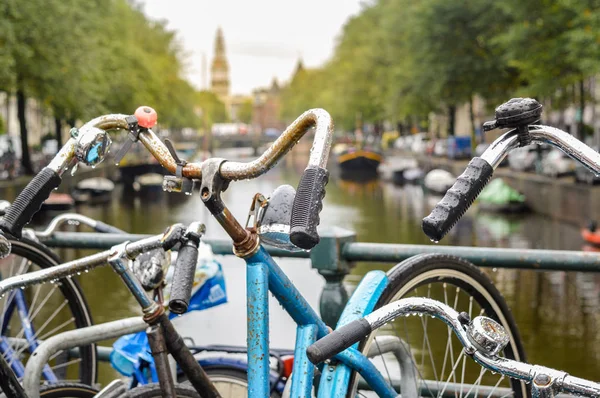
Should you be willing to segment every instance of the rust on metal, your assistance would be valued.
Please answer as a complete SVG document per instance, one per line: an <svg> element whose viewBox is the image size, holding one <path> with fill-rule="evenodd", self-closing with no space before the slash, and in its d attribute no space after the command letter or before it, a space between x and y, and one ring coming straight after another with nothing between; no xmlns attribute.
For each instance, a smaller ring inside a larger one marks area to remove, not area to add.
<svg viewBox="0 0 600 398"><path fill-rule="evenodd" d="M221 166L220 175L224 178L230 180L251 179L259 176L273 167L298 141L312 127L316 127L315 138L309 161L309 165L319 165L323 167L327 162L328 156L330 150L333 130L333 122L331 117L324 109L312 109L305 112L292 123L280 136L260 157L253 161L248 163L236 162L226 162Z"/></svg>
<svg viewBox="0 0 600 398"><path fill-rule="evenodd" d="M247 238L243 241L239 243L234 242L233 247L234 254L238 257L242 258L246 258L251 256L255 254L258 250L260 246L260 240L257 233L256 229L252 228L246 230L247 234Z"/></svg>
<svg viewBox="0 0 600 398"><path fill-rule="evenodd" d="M175 160L164 143L150 130L146 130L139 133L139 139L148 150L159 162L162 166L174 174L176 172L177 164ZM200 179L202 175L201 167L201 163L187 163L184 167L182 173L184 177L196 179Z"/></svg>
<svg viewBox="0 0 600 398"><path fill-rule="evenodd" d="M160 305L156 304L156 305L151 307L148 311L144 313L143 318L143 319L147 324L152 325L153 325L159 322L161 317L165 312L164 307Z"/></svg>

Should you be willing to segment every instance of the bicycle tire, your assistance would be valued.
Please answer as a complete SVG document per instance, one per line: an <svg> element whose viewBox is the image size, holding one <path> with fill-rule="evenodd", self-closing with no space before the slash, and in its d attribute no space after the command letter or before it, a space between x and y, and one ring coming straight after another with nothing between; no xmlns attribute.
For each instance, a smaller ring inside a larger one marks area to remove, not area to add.
<svg viewBox="0 0 600 398"><path fill-rule="evenodd" d="M238 395L228 395L224 394L225 390L224 384L228 384L237 385L243 388L247 391L248 387L247 372L241 369L237 368L218 366L205 366L203 369L217 388L217 389L221 394L223 398L231 398L240 396ZM273 391L270 396L272 398L279 398L282 396L277 391ZM186 381L185 375L178 377L178 382L181 383Z"/></svg>
<svg viewBox="0 0 600 398"><path fill-rule="evenodd" d="M524 349L516 323L506 302L489 277L473 264L461 258L446 255L434 254L425 254L412 257L398 264L388 272L389 283L376 304L375 309L397 300L408 294L411 290L432 282L448 283L464 290L485 310L485 315L494 319L506 328L511 338L510 343L502 354L506 357L520 361L526 361ZM514 379L510 379L510 385L514 393L514 398L523 398L529 395L529 389L525 383ZM354 397L358 389L358 376L357 372L352 372L347 397ZM359 343L359 351L366 355L377 330Z"/></svg>
<svg viewBox="0 0 600 398"><path fill-rule="evenodd" d="M68 307L73 317L73 323L76 328L83 328L93 325L93 319L86 300L81 288L76 280L72 278L66 278L61 280L58 288L68 303ZM26 238L19 240L9 239L12 248L10 253L28 260L42 269L50 268L62 263L59 257L48 248L42 244ZM81 360L79 366L79 382L85 385L92 385L96 382L97 372L97 353L95 344L80 347Z"/></svg>
<svg viewBox="0 0 600 398"><path fill-rule="evenodd" d="M76 383L55 383L57 384L45 385L40 388L40 398L93 398L99 391L99 390L88 385Z"/></svg>
<svg viewBox="0 0 600 398"><path fill-rule="evenodd" d="M146 385L138 386L130 390L126 393L128 398L162 398L163 396L162 390L159 383L152 383ZM183 383L175 383L175 390L177 397L186 398L202 398L191 385L187 382Z"/></svg>

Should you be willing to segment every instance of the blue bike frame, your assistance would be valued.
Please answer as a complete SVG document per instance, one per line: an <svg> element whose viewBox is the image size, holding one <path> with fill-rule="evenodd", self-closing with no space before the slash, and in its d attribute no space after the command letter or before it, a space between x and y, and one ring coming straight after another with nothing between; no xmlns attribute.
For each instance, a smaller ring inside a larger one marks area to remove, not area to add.
<svg viewBox="0 0 600 398"><path fill-rule="evenodd" d="M269 396L269 318L268 291L272 293L298 326L296 336L291 393L291 397L310 397L314 375L314 365L307 359L306 352L309 345L329 333L328 328L265 249L261 246L256 253L245 259L247 264L248 366L249 398L263 398ZM357 345L335 356L341 363L336 366L324 366L319 391L319 397L344 397L347 392L350 375L352 370L358 371L372 389L381 397L394 397L398 395L369 360L356 350ZM371 312L388 282L386 274L381 271L371 271L363 279L349 301L338 323L338 327Z"/></svg>
<svg viewBox="0 0 600 398"><path fill-rule="evenodd" d="M18 356L18 354L3 337L8 329L8 325L16 307L17 311L28 347L29 352L33 353L38 346L38 337L29 318L29 312L23 291L17 290L9 295L6 309L0 321L2 325L0 332L0 355L4 356L14 372L19 378L24 376L25 368ZM56 382L59 381L49 365L45 365L42 373L45 379L50 382Z"/></svg>

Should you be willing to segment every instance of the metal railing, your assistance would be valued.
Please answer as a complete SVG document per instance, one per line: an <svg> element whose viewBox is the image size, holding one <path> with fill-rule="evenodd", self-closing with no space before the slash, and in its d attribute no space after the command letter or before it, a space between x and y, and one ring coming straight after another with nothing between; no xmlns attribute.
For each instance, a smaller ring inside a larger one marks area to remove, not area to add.
<svg viewBox="0 0 600 398"><path fill-rule="evenodd" d="M507 268L531 270L558 271L600 272L600 253L590 252L547 250L472 247L433 245L391 244L356 242L356 235L353 231L331 226L320 231L321 241L311 252L290 252L271 247L266 248L270 254L276 257L305 258L310 259L312 268L316 269L324 278L326 282L320 301L320 313L327 324L331 326L335 325L348 298L348 294L341 283L344 276L350 273L354 262L370 262L397 263L415 255L429 253L447 254L461 257L481 267ZM138 234L110 234L79 232L55 232L51 237L41 239L45 244L52 247L83 249L106 249L128 240L134 241L151 236ZM232 241L225 239L203 239L210 244L215 255L233 255Z"/></svg>

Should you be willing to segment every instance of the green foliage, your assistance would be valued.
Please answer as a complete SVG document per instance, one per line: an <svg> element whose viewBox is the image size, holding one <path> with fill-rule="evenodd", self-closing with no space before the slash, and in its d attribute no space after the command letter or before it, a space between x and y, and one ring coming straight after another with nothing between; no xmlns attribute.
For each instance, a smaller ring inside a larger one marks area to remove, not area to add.
<svg viewBox="0 0 600 398"><path fill-rule="evenodd" d="M243 123L250 124L252 120L253 107L253 103L251 99L246 99L242 104L239 109L237 117L239 121Z"/></svg>
<svg viewBox="0 0 600 398"><path fill-rule="evenodd" d="M195 94L195 103L197 108L201 109L202 115L205 119L208 126L212 125L214 123L222 123L228 121L227 112L225 106L218 98L215 94L209 91L201 91Z"/></svg>
<svg viewBox="0 0 600 398"><path fill-rule="evenodd" d="M171 128L198 127L198 120L193 111L196 92L183 77L182 52L173 32L167 29L165 22L149 20L135 3L125 0L100 1L96 0L5 0L0 5L0 14L7 17L0 19L0 90L23 90L28 97L37 98L50 107L56 117L66 120L81 119L85 120L106 112L131 113L141 104L156 107L161 124Z"/></svg>
<svg viewBox="0 0 600 398"><path fill-rule="evenodd" d="M332 112L337 125L349 130L354 128L355 120L360 116L364 123L399 122L426 120L430 112L445 113L480 96L493 106L517 95L523 95L553 99L553 105L581 104L581 94L569 87L599 72L600 64L600 3L596 0L510 0L499 2L491 0L450 1L444 0L372 0L364 5L362 11L346 23L331 59L320 68L299 71L284 89L282 115L288 120L311 107L320 106Z"/></svg>

